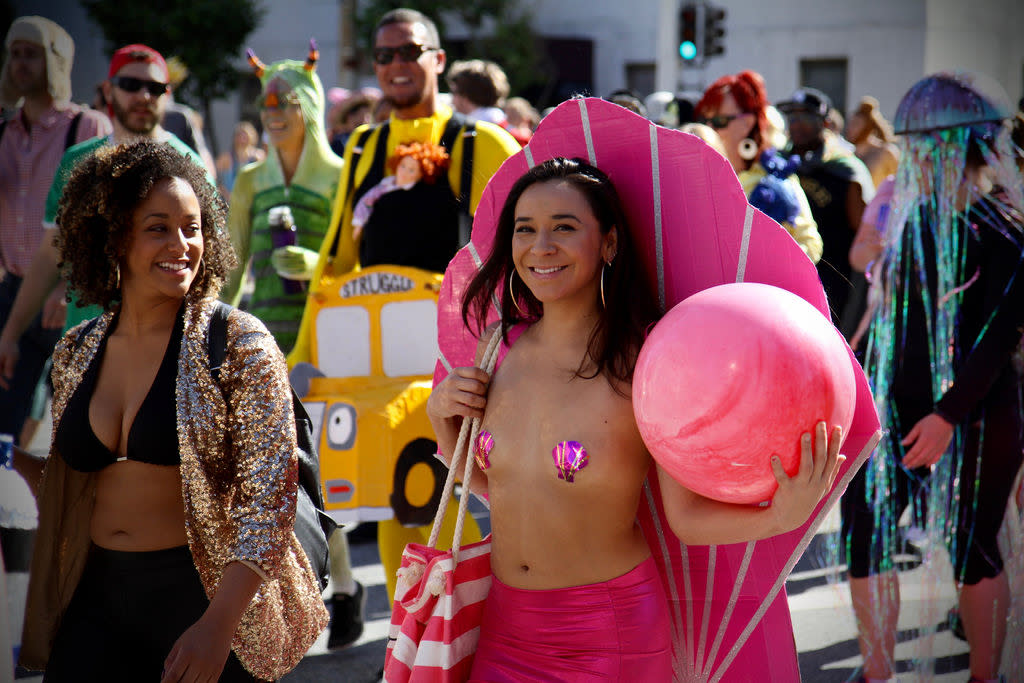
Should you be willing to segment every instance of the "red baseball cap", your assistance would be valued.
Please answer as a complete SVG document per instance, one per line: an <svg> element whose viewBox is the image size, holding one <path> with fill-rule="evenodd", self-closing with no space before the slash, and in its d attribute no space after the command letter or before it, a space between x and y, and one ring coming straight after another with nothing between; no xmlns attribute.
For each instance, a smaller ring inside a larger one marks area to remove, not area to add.
<svg viewBox="0 0 1024 683"><path fill-rule="evenodd" d="M170 79L167 65L162 55L154 49L142 44L130 44L119 49L112 55L108 73L108 78L112 77L126 64L137 62L155 64L161 72L163 82L167 83Z"/></svg>

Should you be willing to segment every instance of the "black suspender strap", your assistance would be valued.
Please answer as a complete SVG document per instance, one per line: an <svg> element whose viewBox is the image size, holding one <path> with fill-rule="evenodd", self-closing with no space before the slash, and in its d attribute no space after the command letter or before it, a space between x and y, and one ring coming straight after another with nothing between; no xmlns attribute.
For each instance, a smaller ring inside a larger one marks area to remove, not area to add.
<svg viewBox="0 0 1024 683"><path fill-rule="evenodd" d="M65 138L64 149L66 150L71 146L75 144L75 142L79 125L83 117L83 114L80 110L72 120L70 124Z"/></svg>

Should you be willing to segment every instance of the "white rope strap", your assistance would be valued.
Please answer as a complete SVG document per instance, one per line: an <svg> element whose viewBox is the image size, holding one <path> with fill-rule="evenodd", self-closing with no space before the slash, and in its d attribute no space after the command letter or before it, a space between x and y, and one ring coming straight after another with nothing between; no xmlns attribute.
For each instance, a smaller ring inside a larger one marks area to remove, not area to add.
<svg viewBox="0 0 1024 683"><path fill-rule="evenodd" d="M460 456L465 458L463 473L463 494L460 499L452 547L453 567L457 564L458 556L470 492L470 484L475 461L470 452L479 435L481 419L477 418L463 419L457 443L451 457L448 475L446 479L440 502L434 519L428 543L429 547L436 547L445 514L454 489L456 466ZM499 324L495 329L483 355L481 364L488 375L493 375L499 353L503 325Z"/></svg>

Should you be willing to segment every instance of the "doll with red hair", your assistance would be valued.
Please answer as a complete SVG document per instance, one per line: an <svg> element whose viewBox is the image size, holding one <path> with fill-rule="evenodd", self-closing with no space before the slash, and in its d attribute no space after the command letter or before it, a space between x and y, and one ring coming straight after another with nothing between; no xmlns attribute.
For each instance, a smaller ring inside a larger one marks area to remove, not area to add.
<svg viewBox="0 0 1024 683"><path fill-rule="evenodd" d="M369 219L376 201L385 194L400 190L408 190L421 182L433 184L449 165L449 155L443 146L431 143L413 142L398 145L393 155L387 159L387 167L392 174L385 177L359 200L354 210L352 221L354 239L358 240L364 227Z"/></svg>

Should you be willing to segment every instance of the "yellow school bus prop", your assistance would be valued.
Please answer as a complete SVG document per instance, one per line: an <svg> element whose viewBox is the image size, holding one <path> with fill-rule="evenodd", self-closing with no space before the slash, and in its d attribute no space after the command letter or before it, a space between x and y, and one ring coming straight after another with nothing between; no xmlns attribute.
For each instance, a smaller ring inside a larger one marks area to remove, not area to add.
<svg viewBox="0 0 1024 683"><path fill-rule="evenodd" d="M421 526L432 521L446 476L445 467L435 458L436 444L425 410L438 354L436 320L437 299L442 276L421 269L393 266L376 266L342 275L314 296L312 304L311 364L301 363L292 370L292 380L313 423L327 512L340 524L395 519L404 526Z"/></svg>

